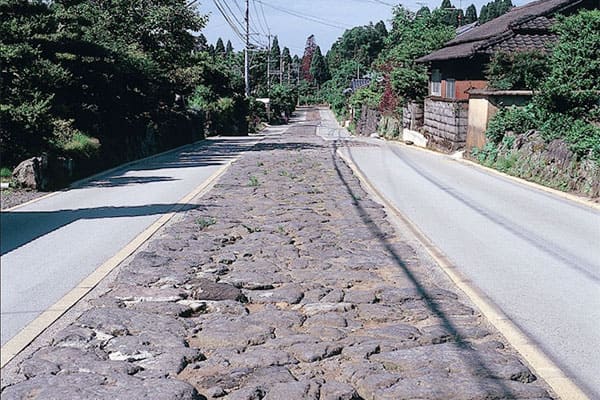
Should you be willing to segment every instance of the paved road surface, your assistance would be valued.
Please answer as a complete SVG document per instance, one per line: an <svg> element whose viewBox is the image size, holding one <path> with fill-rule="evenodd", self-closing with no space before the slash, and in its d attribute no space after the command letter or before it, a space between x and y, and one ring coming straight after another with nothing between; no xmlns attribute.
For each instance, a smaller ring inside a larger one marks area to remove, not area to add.
<svg viewBox="0 0 600 400"><path fill-rule="evenodd" d="M227 162L255 143L256 137L213 139L188 148L184 151L167 154L120 169L83 185L79 188L66 191L10 212L1 212L1 340L4 344L43 311L49 307L164 214L169 213L178 201L201 184Z"/></svg>
<svg viewBox="0 0 600 400"><path fill-rule="evenodd" d="M379 146L352 146L344 149L375 187L428 236L475 285L481 289L556 362L594 398L600 398L600 284L600 212L452 159L447 156L377 140L369 140ZM325 137L344 136L342 132L330 130L331 119L320 132Z"/></svg>

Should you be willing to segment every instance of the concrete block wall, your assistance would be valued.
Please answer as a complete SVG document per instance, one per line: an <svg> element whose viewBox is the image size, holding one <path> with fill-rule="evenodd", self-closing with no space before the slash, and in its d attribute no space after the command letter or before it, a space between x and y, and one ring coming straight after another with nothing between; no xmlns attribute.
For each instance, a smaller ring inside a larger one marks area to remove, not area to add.
<svg viewBox="0 0 600 400"><path fill-rule="evenodd" d="M417 103L409 103L403 107L402 123L404 128L416 131L422 127L424 123L424 109L423 104Z"/></svg>
<svg viewBox="0 0 600 400"><path fill-rule="evenodd" d="M424 108L424 130L429 141L429 146L433 147L437 149L449 152L464 148L466 141L468 122L468 102L461 100L457 101L433 98L426 98Z"/></svg>

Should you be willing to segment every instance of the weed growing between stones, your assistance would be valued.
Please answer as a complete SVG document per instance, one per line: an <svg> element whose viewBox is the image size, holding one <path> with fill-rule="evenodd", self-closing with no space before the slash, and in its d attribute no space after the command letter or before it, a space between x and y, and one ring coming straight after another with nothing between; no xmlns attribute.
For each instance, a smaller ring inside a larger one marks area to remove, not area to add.
<svg viewBox="0 0 600 400"><path fill-rule="evenodd" d="M260 183L257 177L255 176L250 176L249 180L249 184L248 185L252 187L256 187L260 186Z"/></svg>
<svg viewBox="0 0 600 400"><path fill-rule="evenodd" d="M201 217L196 219L196 223L199 227L202 230L208 228L208 227L213 225L217 222L215 218L209 217Z"/></svg>

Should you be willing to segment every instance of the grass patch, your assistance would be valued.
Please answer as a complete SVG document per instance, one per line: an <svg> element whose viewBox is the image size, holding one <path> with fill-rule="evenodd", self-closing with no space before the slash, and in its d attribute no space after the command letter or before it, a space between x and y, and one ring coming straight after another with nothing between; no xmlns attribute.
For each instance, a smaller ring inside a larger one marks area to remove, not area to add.
<svg viewBox="0 0 600 400"><path fill-rule="evenodd" d="M1 169L0 167L0 181L3 182L10 182L12 178L12 172L10 168L6 167L2 167Z"/></svg>
<svg viewBox="0 0 600 400"><path fill-rule="evenodd" d="M260 183L257 177L255 176L250 176L249 180L249 184L248 185L252 187L256 187L260 186Z"/></svg>
<svg viewBox="0 0 600 400"><path fill-rule="evenodd" d="M213 225L217 222L215 218L209 217L201 217L196 219L196 223L199 227L202 230L208 228L208 227Z"/></svg>

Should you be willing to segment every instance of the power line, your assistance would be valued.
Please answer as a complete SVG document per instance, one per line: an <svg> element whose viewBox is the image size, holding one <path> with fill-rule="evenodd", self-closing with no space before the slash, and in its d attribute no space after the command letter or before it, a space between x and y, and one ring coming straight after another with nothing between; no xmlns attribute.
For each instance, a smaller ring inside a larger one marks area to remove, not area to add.
<svg viewBox="0 0 600 400"><path fill-rule="evenodd" d="M260 5L262 18L268 31L270 32L270 28L268 24L268 22L265 15L264 9L262 3Z"/></svg>
<svg viewBox="0 0 600 400"><path fill-rule="evenodd" d="M241 32L245 30L244 25L236 15L231 9L227 2L223 0L213 0L213 2L227 23L231 28L236 36L244 43L246 42L246 36ZM248 39L250 45L258 47L264 46L264 44L253 40L251 43Z"/></svg>
<svg viewBox="0 0 600 400"><path fill-rule="evenodd" d="M231 18L226 12L222 6L219 0L213 0L213 2L227 23L232 29L235 35L239 38L244 42L246 40L240 31L239 27L234 23Z"/></svg>
<svg viewBox="0 0 600 400"><path fill-rule="evenodd" d="M229 12L229 15L233 17L233 18L238 24L238 26L243 27L243 24L237 16L231 9L227 1L223 0L223 2L221 3L221 0L216 0L221 4L223 4L224 4L226 8Z"/></svg>
<svg viewBox="0 0 600 400"><path fill-rule="evenodd" d="M261 20L258 13L257 8L257 6L255 0L253 0L252 3L253 7L254 6L252 10L254 13L255 17L258 22L258 26L261 30L264 35L268 35L269 33L268 25L266 28L265 26Z"/></svg>
<svg viewBox="0 0 600 400"><path fill-rule="evenodd" d="M265 2L261 0L254 0L263 5L272 8L279 11L296 17L302 19L317 23L335 28L342 29L346 29L350 26L345 26L340 23L333 23L329 21L321 19L317 17L311 15L305 14L289 9L273 5Z"/></svg>

